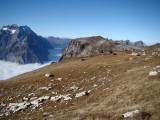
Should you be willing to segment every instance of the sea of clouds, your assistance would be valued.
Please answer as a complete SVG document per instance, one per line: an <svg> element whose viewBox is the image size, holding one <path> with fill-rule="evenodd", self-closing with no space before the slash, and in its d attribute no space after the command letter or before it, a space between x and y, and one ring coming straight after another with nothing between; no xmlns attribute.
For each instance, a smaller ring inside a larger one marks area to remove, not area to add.
<svg viewBox="0 0 160 120"><path fill-rule="evenodd" d="M10 78L14 76L16 76L23 73L35 70L36 69L43 67L47 65L48 65L48 63L44 64L37 64L39 63L32 64L28 64L22 65L15 63L10 62L0 61L0 68L1 66L0 71L0 80L4 80Z"/></svg>
<svg viewBox="0 0 160 120"><path fill-rule="evenodd" d="M47 65L49 65L50 61L58 61L61 56L62 50L63 49L55 49L53 50L49 50L49 56L48 54L49 61L47 61L43 64L36 63L32 64L26 64L24 65L16 63L8 62L4 61L0 61L0 80L4 80L10 78L14 76L16 76L23 73L35 70L36 69L43 67Z"/></svg>

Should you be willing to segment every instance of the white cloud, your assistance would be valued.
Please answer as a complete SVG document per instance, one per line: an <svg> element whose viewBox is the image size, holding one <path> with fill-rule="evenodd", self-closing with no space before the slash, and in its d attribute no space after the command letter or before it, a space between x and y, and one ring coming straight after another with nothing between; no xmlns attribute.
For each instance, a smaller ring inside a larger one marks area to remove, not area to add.
<svg viewBox="0 0 160 120"><path fill-rule="evenodd" d="M36 69L43 67L49 64L51 60L52 61L58 61L60 58L62 51L62 49L58 48L60 49L55 49L49 50L49 56L48 54L49 61L45 61L47 62L44 64L37 64L39 63L31 64L27 64L23 65L16 63L8 62L4 61L0 61L0 80L4 80L10 78L14 76L16 76L23 73L35 70Z"/></svg>
<svg viewBox="0 0 160 120"><path fill-rule="evenodd" d="M0 72L0 80L4 80L20 74L27 72L32 71L39 68L43 67L49 64L50 63L42 64L37 64L39 63L32 64L28 64L22 65L15 63L10 62L0 61L0 67L1 65Z"/></svg>

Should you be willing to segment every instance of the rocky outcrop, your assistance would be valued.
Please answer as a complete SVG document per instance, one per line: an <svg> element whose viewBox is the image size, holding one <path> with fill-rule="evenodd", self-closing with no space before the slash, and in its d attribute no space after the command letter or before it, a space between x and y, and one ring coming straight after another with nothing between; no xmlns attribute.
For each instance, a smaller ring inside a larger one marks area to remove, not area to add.
<svg viewBox="0 0 160 120"><path fill-rule="evenodd" d="M27 26L22 26L18 27L17 25L13 24L14 25L3 26L1 30L0 28L0 60L2 60L14 62L22 64L31 63L43 63L43 62L48 60L48 50L53 48L51 44L45 39L43 37L39 36L35 33Z"/></svg>
<svg viewBox="0 0 160 120"><path fill-rule="evenodd" d="M95 54L102 53L117 51L127 50L134 49L140 49L137 47L124 44L121 44L116 41L112 41L104 38L100 36L92 36L94 37L80 38L71 40L71 41L66 49L63 51L62 56L59 61L64 60L71 58L76 58L88 56Z"/></svg>

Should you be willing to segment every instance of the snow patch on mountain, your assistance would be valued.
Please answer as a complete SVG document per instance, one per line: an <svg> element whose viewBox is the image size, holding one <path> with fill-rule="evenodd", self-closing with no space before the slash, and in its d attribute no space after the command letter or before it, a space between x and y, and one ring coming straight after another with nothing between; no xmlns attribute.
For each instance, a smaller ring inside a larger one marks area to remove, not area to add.
<svg viewBox="0 0 160 120"><path fill-rule="evenodd" d="M17 30L10 30L11 34L14 34L16 31Z"/></svg>
<svg viewBox="0 0 160 120"><path fill-rule="evenodd" d="M7 27L3 27L2 30L6 31L6 30L10 31L10 34L13 34L17 31L14 29L8 29Z"/></svg>
<svg viewBox="0 0 160 120"><path fill-rule="evenodd" d="M8 28L4 28L6 27L2 28L2 30L8 30Z"/></svg>

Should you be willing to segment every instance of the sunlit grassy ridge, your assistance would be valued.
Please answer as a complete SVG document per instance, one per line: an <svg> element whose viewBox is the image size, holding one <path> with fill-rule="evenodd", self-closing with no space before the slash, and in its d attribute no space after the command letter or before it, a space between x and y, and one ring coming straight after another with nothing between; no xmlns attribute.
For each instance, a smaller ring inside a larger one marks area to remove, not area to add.
<svg viewBox="0 0 160 120"><path fill-rule="evenodd" d="M54 102L49 99L44 101L42 105L35 109L31 109L34 107L30 107L20 112L12 113L6 117L2 117L2 119L32 119L71 120L94 120L92 119L101 120L121 120L124 113L135 110L140 110L140 113L135 115L127 120L147 120L158 120L160 117L159 113L160 111L160 73L158 72L160 69L155 67L160 66L160 44L152 46L143 51L142 50L138 51L141 56L131 56L132 51L127 51L117 52L117 55L108 54L99 54L89 57L82 58L76 59L72 59L55 63L31 72L0 82L0 101L5 103L7 105L10 103L15 103L25 97L30 98L27 94L34 93L36 97L49 96L53 97L53 96L69 94L73 95L71 99L66 101L62 99L56 102ZM76 98L74 95L83 91L90 91L89 95ZM47 87L50 83L54 84L50 90L39 90L38 87ZM158 71L157 75L153 76L149 76L149 71ZM66 90L72 86L76 86L80 89L68 91ZM54 75L54 77L45 77L46 72ZM146 118L148 113L151 117ZM57 92L57 94L53 94L52 92ZM142 55L144 51L146 55ZM58 80L58 78L62 78L62 80ZM1 107L2 110L5 107Z"/></svg>

